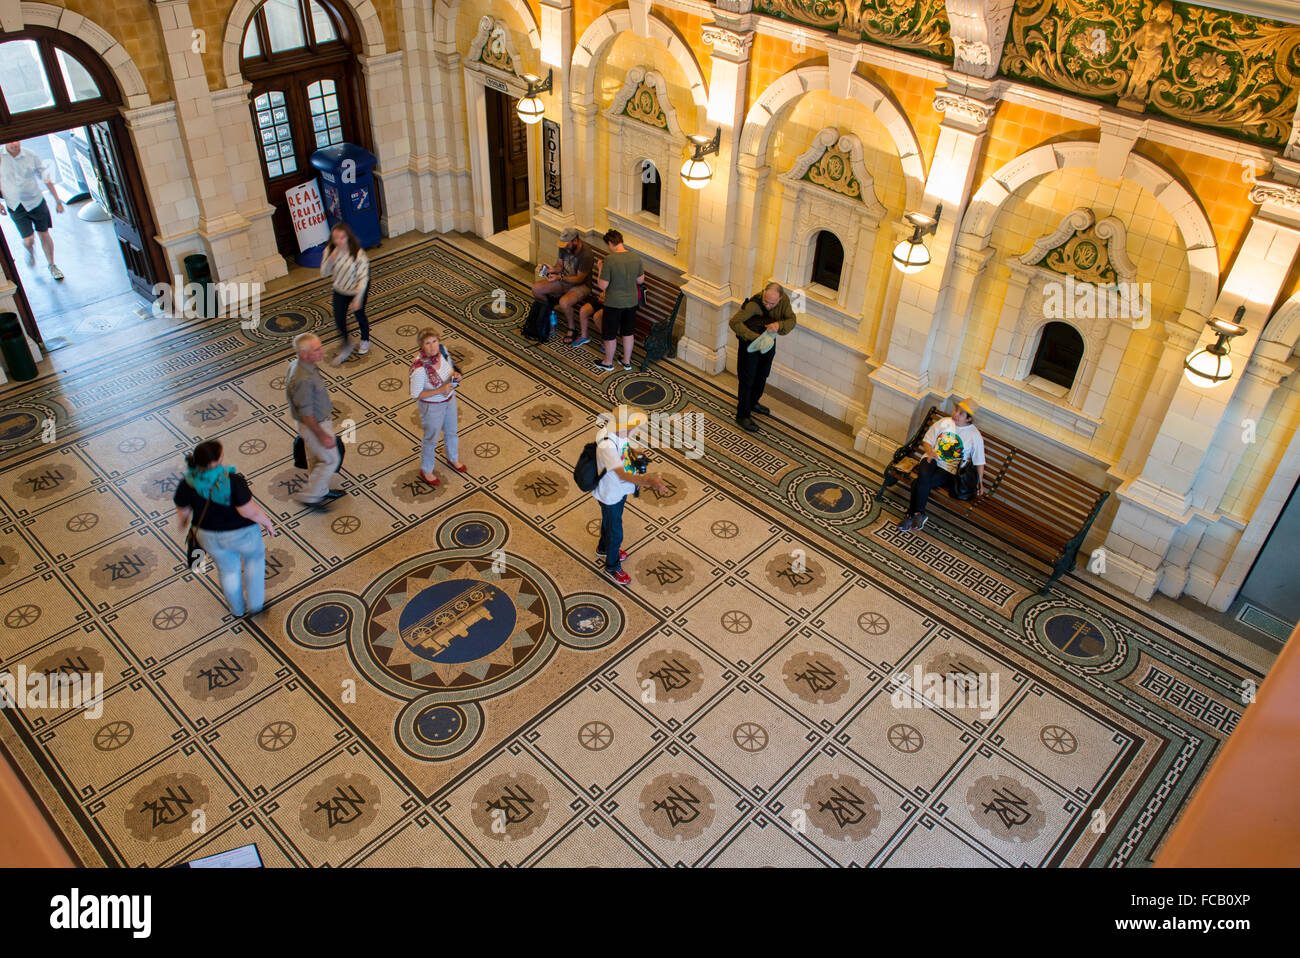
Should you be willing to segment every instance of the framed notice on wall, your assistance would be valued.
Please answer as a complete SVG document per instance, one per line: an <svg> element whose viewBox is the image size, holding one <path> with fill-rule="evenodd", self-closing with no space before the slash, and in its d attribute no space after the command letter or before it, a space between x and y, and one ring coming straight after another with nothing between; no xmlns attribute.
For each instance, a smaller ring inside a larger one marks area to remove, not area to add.
<svg viewBox="0 0 1300 958"><path fill-rule="evenodd" d="M557 210L562 209L562 185L560 159L560 129L557 123L547 118L542 119L542 146L544 177L544 195L546 204Z"/></svg>

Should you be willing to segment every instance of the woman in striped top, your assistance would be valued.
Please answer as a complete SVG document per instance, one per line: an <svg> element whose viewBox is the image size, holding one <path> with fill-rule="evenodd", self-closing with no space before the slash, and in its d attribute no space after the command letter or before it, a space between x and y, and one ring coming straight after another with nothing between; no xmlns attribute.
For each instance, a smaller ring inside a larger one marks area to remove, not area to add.
<svg viewBox="0 0 1300 958"><path fill-rule="evenodd" d="M340 222L331 229L330 240L321 264L321 275L333 277L333 290L332 305L336 326L343 339L343 346L331 363L338 367L352 354L353 348L347 333L347 314L349 307L355 312L360 334L360 354L365 355L369 349L369 324L365 312L365 304L369 280L369 262L354 232L344 223Z"/></svg>

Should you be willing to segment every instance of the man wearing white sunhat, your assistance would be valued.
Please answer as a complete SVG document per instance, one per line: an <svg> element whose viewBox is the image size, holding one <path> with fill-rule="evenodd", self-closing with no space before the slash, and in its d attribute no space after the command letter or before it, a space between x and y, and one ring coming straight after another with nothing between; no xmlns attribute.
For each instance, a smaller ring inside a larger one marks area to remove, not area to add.
<svg viewBox="0 0 1300 958"><path fill-rule="evenodd" d="M620 566L626 555L620 547L623 540L623 514L626 497L646 485L662 493L667 493L667 486L658 475L645 473L645 459L634 455L631 444L633 434L647 424L648 418L643 411L620 405L612 414L600 416L601 427L596 439L596 461L599 479L593 493L601 508L601 523L597 554L605 560L605 572L620 585L628 585L632 579Z"/></svg>
<svg viewBox="0 0 1300 958"><path fill-rule="evenodd" d="M942 486L951 492L959 470L968 463L976 467L979 476L977 495L984 494L983 474L985 462L984 445L981 433L972 423L977 407L973 400L963 399L957 403L951 416L938 420L927 432L922 442L924 459L917 471L917 476L912 486L908 513L898 527L902 531L921 531L927 520L925 510L932 489Z"/></svg>

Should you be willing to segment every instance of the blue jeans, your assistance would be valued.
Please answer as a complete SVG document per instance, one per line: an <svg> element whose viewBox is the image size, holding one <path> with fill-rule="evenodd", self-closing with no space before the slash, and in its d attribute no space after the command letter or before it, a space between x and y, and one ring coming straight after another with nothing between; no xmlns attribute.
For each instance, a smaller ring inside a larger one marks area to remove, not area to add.
<svg viewBox="0 0 1300 958"><path fill-rule="evenodd" d="M610 572L617 571L621 566L619 556L623 539L623 514L626 496L611 505L600 503L602 517L597 552L605 555L607 568Z"/></svg>
<svg viewBox="0 0 1300 958"><path fill-rule="evenodd" d="M228 531L196 530L199 544L212 558L217 568L222 589L229 607L236 616L262 612L265 595L265 547L259 524L252 524L246 527Z"/></svg>

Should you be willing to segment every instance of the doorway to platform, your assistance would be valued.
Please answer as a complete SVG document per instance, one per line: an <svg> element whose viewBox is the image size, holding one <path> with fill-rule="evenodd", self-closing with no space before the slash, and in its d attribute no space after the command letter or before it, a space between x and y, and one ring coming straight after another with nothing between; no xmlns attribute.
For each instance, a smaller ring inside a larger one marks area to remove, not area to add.
<svg viewBox="0 0 1300 958"><path fill-rule="evenodd" d="M65 210L57 213L56 199L44 193L51 220L49 234L54 264L48 261L44 242L35 234L29 250L12 215L0 217L6 266L20 288L46 351L152 318L152 276L133 217L112 214L130 206L122 185L111 180L122 168L106 123L21 140L21 147L39 156ZM110 200L106 183L112 183L119 195Z"/></svg>
<svg viewBox="0 0 1300 958"><path fill-rule="evenodd" d="M31 192L25 202L5 196L6 215L0 218L0 268L14 288L14 299L28 335L47 349L115 330L149 317L153 286L166 274L165 258L154 237L156 232L134 151L120 112L122 97L112 73L94 51L80 40L50 28L32 27L0 38L0 139L31 151L42 168L38 177L29 175L33 188L40 180L40 195ZM36 212L43 198L51 223L44 239L35 228L30 254L12 210L18 206L42 220L46 211ZM53 265L47 259L47 241L53 241ZM50 196L45 181L53 182L57 196ZM0 162L13 160L6 149ZM56 212L59 200L66 205L62 213Z"/></svg>
<svg viewBox="0 0 1300 958"><path fill-rule="evenodd" d="M527 126L518 118L517 99L492 88L485 88L485 108L492 211L492 234L527 226L530 220L530 194Z"/></svg>

